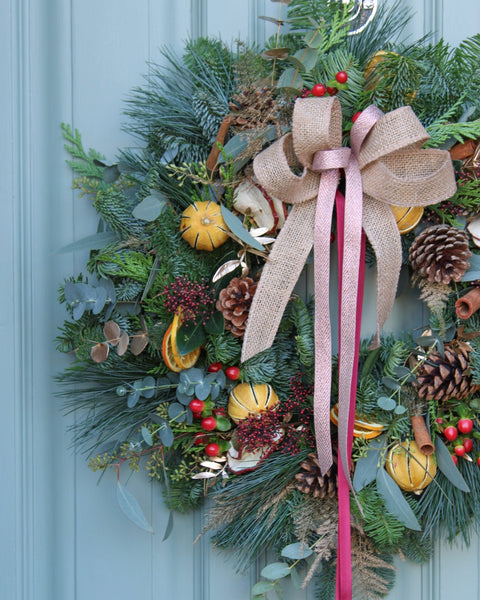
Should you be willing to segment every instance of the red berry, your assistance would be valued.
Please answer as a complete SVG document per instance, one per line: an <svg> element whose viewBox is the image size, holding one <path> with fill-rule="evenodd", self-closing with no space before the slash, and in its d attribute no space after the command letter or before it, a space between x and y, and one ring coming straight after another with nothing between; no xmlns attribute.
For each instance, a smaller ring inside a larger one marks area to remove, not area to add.
<svg viewBox="0 0 480 600"><path fill-rule="evenodd" d="M237 380L240 376L240 371L239 367L235 366L230 366L232 367L228 367L225 371L226 376L230 379L233 380Z"/></svg>
<svg viewBox="0 0 480 600"><path fill-rule="evenodd" d="M445 428L444 432L443 432L448 441L453 441L457 438L458 434L456 427L450 426L446 428Z"/></svg>
<svg viewBox="0 0 480 600"><path fill-rule="evenodd" d="M205 405L203 401L196 398L189 402L189 407L194 414L196 413L201 414L203 410Z"/></svg>
<svg viewBox="0 0 480 600"><path fill-rule="evenodd" d="M219 454L220 450L220 446L216 443L209 443L205 448L205 452L208 456L213 457L217 456Z"/></svg>
<svg viewBox="0 0 480 600"><path fill-rule="evenodd" d="M458 430L462 433L468 433L472 431L473 427L473 422L471 419L467 418L463 418L458 421L457 426Z"/></svg>
<svg viewBox="0 0 480 600"><path fill-rule="evenodd" d="M457 456L462 456L465 454L466 450L464 446L462 445L457 445L456 447L455 445L454 451Z"/></svg>
<svg viewBox="0 0 480 600"><path fill-rule="evenodd" d="M478 457L477 458L477 463L479 467L480 465L480 456Z"/></svg>
<svg viewBox="0 0 480 600"><path fill-rule="evenodd" d="M194 445L197 446L205 444L208 442L208 436L205 435L201 433L197 433L194 437Z"/></svg>
<svg viewBox="0 0 480 600"><path fill-rule="evenodd" d="M207 371L213 373L222 370L222 365L220 362L216 362L210 365L209 364Z"/></svg>
<svg viewBox="0 0 480 600"><path fill-rule="evenodd" d="M458 466L458 457L454 454L455 455L451 455L452 459L456 466L457 464Z"/></svg>
<svg viewBox="0 0 480 600"><path fill-rule="evenodd" d="M467 438L463 440L463 445L465 449L466 452L470 452L473 448L473 442L471 439Z"/></svg>
<svg viewBox="0 0 480 600"><path fill-rule="evenodd" d="M357 111L352 117L352 122L354 123L362 113L362 111Z"/></svg>
<svg viewBox="0 0 480 600"><path fill-rule="evenodd" d="M215 429L216 425L216 420L213 416L209 416L204 418L203 418L201 422L201 426L204 430L208 431L212 431Z"/></svg>
<svg viewBox="0 0 480 600"><path fill-rule="evenodd" d="M437 417L435 421L437 424L441 424L443 423L443 419L439 417L438 418Z"/></svg>
<svg viewBox="0 0 480 600"><path fill-rule="evenodd" d="M319 97L324 96L327 90L327 89L324 84L320 83L318 83L313 86L312 90L312 94L317 97Z"/></svg>
<svg viewBox="0 0 480 600"><path fill-rule="evenodd" d="M326 89L328 94L332 96L337 94L338 93L338 89L335 87L330 87L328 85Z"/></svg>
<svg viewBox="0 0 480 600"><path fill-rule="evenodd" d="M344 71L341 71L336 74L335 78L338 83L343 84L347 82L348 78L348 74Z"/></svg>
<svg viewBox="0 0 480 600"><path fill-rule="evenodd" d="M213 409L213 414L216 415L226 416L226 412L225 408L221 407L220 407Z"/></svg>

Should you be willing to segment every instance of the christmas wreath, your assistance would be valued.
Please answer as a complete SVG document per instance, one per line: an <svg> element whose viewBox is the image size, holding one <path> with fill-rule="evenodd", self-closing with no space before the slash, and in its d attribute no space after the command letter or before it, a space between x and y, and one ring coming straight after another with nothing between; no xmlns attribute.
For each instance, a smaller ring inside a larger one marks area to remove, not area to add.
<svg viewBox="0 0 480 600"><path fill-rule="evenodd" d="M138 526L152 530L140 507L123 483L123 469L145 467L149 476L162 484L166 505L173 511L191 511L209 496L213 499L208 521L216 546L235 550L241 570L268 548L279 558L266 566L251 595L261 599L289 576L295 585L306 585L315 577L319 599L346 598L382 598L394 584L393 557L399 554L417 562L430 559L434 531L449 541L461 535L467 544L480 516L480 316L480 178L480 34L455 47L426 40L408 45L395 42L410 17L400 7L356 10L355 3L281 1L279 19L267 18L278 30L262 52L238 42L233 50L218 40L201 38L187 42L182 57L163 49L161 65L151 69L145 86L134 90L127 104L127 128L141 140L141 148L122 150L116 164L106 164L100 153L84 149L79 133L63 125L76 189L90 198L101 220L97 233L67 248L90 250L86 273L66 279L59 293L69 315L57 335L58 349L74 356L74 361L59 378L64 406L78 414L72 429L75 448L88 453L92 470L116 469L119 505ZM400 271L407 275L430 311L422 327L379 337L380 330L393 304ZM365 265L378 268L377 334L360 341L362 293ZM333 357L329 293L330 255L336 245L339 258L339 351ZM308 299L295 294L294 287L305 263L313 263L315 295Z"/></svg>

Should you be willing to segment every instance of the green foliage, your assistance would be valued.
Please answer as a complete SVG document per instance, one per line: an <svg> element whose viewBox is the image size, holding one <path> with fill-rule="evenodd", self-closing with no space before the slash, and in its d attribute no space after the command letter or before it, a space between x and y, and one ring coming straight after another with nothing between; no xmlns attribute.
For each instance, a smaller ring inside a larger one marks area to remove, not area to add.
<svg viewBox="0 0 480 600"><path fill-rule="evenodd" d="M63 136L68 143L64 147L75 160L66 160L67 164L71 167L72 171L86 178L101 181L103 180L103 169L98 165L96 161L103 161L104 157L99 153L93 149L89 149L88 152L84 150L80 134L77 129L73 132L70 125L63 123L61 125Z"/></svg>
<svg viewBox="0 0 480 600"><path fill-rule="evenodd" d="M144 223L135 219L132 215L132 211L137 202L128 199L123 191L114 186L110 186L105 189L100 189L97 193L94 202L94 206L101 216L103 221L114 231L126 239L130 236L143 237L144 229Z"/></svg>
<svg viewBox="0 0 480 600"><path fill-rule="evenodd" d="M313 317L306 304L302 299L295 297L292 301L291 319L296 329L297 333L295 337L300 363L307 368L311 368L314 364L315 357L314 334L314 328Z"/></svg>

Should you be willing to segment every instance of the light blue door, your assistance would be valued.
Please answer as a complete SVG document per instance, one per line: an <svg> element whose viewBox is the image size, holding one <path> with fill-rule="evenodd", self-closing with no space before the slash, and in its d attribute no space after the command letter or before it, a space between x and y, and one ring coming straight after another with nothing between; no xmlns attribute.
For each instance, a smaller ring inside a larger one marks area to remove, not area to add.
<svg viewBox="0 0 480 600"><path fill-rule="evenodd" d="M63 277L81 270L85 255L55 255L55 250L92 232L97 222L92 208L73 192L60 131L60 122L70 123L82 132L86 146L98 149L112 162L117 148L131 142L121 130L123 103L132 87L141 83L147 61L159 59L158 47L167 44L179 49L188 35L220 34L225 41L237 37L261 43L272 32L272 25L257 16L276 13L279 4L259 0L6 0L0 4L0 153L1 163L0 192L2 215L0 221L2 294L0 316L2 381L0 454L3 460L3 488L0 497L0 598L6 600L97 600L112 599L247 600L258 573L235 574L234 563L210 548L207 537L193 544L202 527L202 513L176 518L174 535L163 544L159 532L153 537L135 528L121 514L114 497L113 473L97 484L97 476L86 468L85 459L72 453L67 426L76 417L60 415L51 377L64 368L66 361L54 351L52 340L63 315L56 302L56 287ZM475 540L469 552L438 546L432 563L423 567L399 563L398 583L391 599L445 600L466 595L479 599L479 542ZM415 38L433 29L453 43L480 30L480 6L477 0L426 0L422 2L407 1L418 12L411 26ZM159 489L139 477L130 485L157 531L162 532L167 520ZM295 600L311 596L287 590L285 598ZM401 314L389 324L401 324Z"/></svg>

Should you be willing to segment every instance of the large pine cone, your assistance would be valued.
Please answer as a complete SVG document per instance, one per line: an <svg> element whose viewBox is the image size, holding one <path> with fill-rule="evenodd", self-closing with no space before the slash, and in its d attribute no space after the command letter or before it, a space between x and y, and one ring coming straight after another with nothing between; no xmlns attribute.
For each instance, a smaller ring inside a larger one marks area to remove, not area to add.
<svg viewBox="0 0 480 600"><path fill-rule="evenodd" d="M316 498L322 499L326 497L333 498L337 495L338 480L337 469L338 459L334 452L333 459L333 465L326 474L322 476L317 456L311 452L306 459L302 462L300 466L302 470L295 475L296 487L305 494L309 494Z"/></svg>
<svg viewBox="0 0 480 600"><path fill-rule="evenodd" d="M428 401L432 400L442 402L452 399L462 400L471 395L477 390L478 386L473 383L470 371L469 356L471 349L469 345L460 341L455 341L445 344L444 357L434 352L429 355L426 361L417 371L418 395Z"/></svg>
<svg viewBox="0 0 480 600"><path fill-rule="evenodd" d="M216 304L216 308L223 313L225 320L225 325L235 337L241 337L245 334L246 323L250 307L257 285L250 276L241 278L233 278L227 288L221 290Z"/></svg>
<svg viewBox="0 0 480 600"><path fill-rule="evenodd" d="M410 248L409 256L412 267L421 277L427 278L431 283L448 284L453 281L460 281L469 266L468 260L472 255L469 246L467 234L463 231L445 224L428 227L415 238Z"/></svg>

